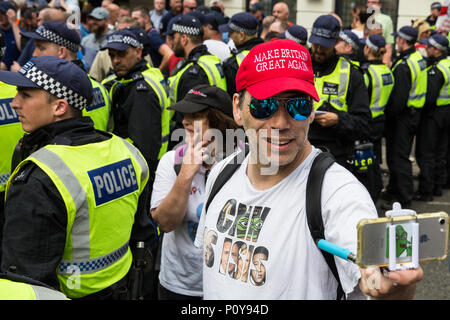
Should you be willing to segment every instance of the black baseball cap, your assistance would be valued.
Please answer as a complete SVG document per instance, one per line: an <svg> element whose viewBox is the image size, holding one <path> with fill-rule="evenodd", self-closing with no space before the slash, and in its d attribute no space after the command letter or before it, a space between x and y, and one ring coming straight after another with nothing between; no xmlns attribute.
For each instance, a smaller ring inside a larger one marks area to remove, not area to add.
<svg viewBox="0 0 450 320"><path fill-rule="evenodd" d="M195 113L210 108L216 109L233 118L233 112L232 101L228 93L218 87L202 84L194 87L188 92L182 100L168 107L169 110L174 110L183 113Z"/></svg>
<svg viewBox="0 0 450 320"><path fill-rule="evenodd" d="M31 39L52 42L65 47L73 52L77 52L80 44L80 37L78 33L73 29L69 27L66 23L58 21L48 21L41 25L36 30L31 32L27 32L23 31L21 34Z"/></svg>

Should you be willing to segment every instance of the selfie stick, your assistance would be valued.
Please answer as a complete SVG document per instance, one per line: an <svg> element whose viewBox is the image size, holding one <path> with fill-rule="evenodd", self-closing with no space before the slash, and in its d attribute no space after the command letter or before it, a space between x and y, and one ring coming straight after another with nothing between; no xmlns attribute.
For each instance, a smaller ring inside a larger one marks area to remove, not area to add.
<svg viewBox="0 0 450 320"><path fill-rule="evenodd" d="M318 247L322 250L337 256L345 260L350 261L356 263L356 256L349 250L345 248L343 248L323 239L322 239L317 242Z"/></svg>
<svg viewBox="0 0 450 320"><path fill-rule="evenodd" d="M412 227L412 258L410 263L401 264L397 264L396 247L396 226L392 223L388 226L389 234L389 269L392 271L398 270L413 269L417 269L419 264L419 224L417 221L412 223ZM402 209L400 203L396 202L393 205L393 209L388 211L385 213L386 217L392 218L402 216L417 216L417 214L414 210Z"/></svg>

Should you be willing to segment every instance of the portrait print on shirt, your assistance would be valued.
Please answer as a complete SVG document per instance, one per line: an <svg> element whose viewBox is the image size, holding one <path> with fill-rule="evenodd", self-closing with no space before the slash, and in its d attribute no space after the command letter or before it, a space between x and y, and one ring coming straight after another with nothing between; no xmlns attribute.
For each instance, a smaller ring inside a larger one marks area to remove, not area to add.
<svg viewBox="0 0 450 320"><path fill-rule="evenodd" d="M205 226L204 235L204 263L209 268L214 268L214 258L220 259L220 263L218 267L217 272L223 276L255 286L262 286L266 283L267 273L266 267L269 257L269 252L267 248L263 246L258 246L258 238L271 208L260 206L248 206L242 203L238 203L235 199L229 199L225 204L220 211L217 222L217 230L209 230ZM217 247L217 240L220 235L225 236L222 248Z"/></svg>

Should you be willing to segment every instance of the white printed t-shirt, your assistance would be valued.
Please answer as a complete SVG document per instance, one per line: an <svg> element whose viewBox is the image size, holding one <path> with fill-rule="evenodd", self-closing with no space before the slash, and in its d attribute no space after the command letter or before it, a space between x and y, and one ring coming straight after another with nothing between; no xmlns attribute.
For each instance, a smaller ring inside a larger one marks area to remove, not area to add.
<svg viewBox="0 0 450 320"><path fill-rule="evenodd" d="M307 179L313 160L321 151L313 147L312 152L301 165L282 181L269 189L263 191L254 189L246 174L248 156L242 165L214 198L209 207L207 215L203 209L195 242L196 246L204 248L203 276L204 299L242 299L246 300L261 299L336 299L337 282L312 238L308 227L305 209L305 199ZM326 239L355 253L357 248L357 233L356 226L361 218L377 218L377 212L368 192L360 182L347 170L335 163L330 168L325 175L322 193L322 210ZM343 289L349 298L364 299L357 282L361 276L358 266L336 257L335 259ZM211 171L206 188L208 193L219 172L230 159L230 157L220 163Z"/></svg>
<svg viewBox="0 0 450 320"><path fill-rule="evenodd" d="M200 171L195 175L191 187L188 203L187 212L181 224L174 230L164 234L162 246L161 265L159 276L160 283L165 288L176 293L191 296L203 296L202 283L202 250L193 245L204 200L205 194L205 170L202 166ZM177 178L174 168L175 156L175 151L173 150L164 154L159 163L155 175L155 181L153 187L151 202L151 209L158 207L171 190Z"/></svg>

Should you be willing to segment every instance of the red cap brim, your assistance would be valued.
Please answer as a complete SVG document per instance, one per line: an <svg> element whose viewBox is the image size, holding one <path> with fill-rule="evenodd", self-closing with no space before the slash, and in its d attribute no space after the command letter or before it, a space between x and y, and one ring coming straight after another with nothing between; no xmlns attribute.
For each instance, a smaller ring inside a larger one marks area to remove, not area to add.
<svg viewBox="0 0 450 320"><path fill-rule="evenodd" d="M305 93L312 97L316 101L320 100L315 87L313 84L307 81L296 78L274 78L272 79L268 79L254 84L246 88L252 96L257 99L265 99L286 91L300 91Z"/></svg>

